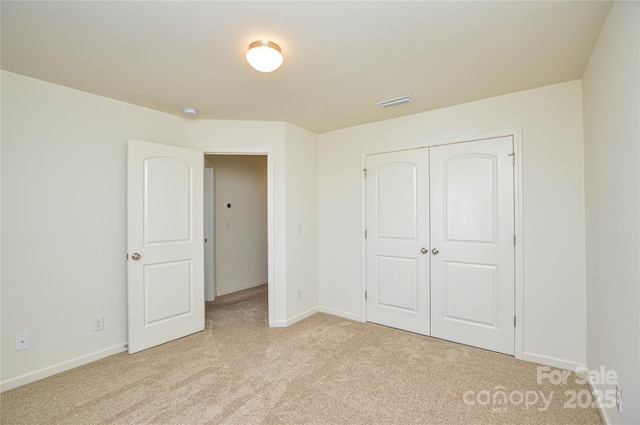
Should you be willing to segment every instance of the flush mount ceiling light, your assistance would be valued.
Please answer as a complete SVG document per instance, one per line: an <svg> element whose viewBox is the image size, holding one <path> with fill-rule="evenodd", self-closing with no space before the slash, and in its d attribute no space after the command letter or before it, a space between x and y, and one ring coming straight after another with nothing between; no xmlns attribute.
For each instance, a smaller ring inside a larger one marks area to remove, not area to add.
<svg viewBox="0 0 640 425"><path fill-rule="evenodd" d="M408 95L404 96L379 102L377 103L380 107L385 108L387 108L407 103L409 103L413 102L413 99L411 95Z"/></svg>
<svg viewBox="0 0 640 425"><path fill-rule="evenodd" d="M283 58L280 47L276 44L270 41L264 40L260 40L254 42L249 45L249 49L246 54L246 58L249 64L255 69L261 72L270 72L274 71L280 67L283 61Z"/></svg>

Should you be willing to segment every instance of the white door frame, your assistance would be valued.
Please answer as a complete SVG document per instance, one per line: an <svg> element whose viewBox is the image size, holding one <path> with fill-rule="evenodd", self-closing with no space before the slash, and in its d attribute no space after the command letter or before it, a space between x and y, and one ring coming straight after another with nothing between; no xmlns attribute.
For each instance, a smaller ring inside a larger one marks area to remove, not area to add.
<svg viewBox="0 0 640 425"><path fill-rule="evenodd" d="M270 328L278 325L275 320L275 314L276 296L284 298L285 293L276 293L275 276L275 255L273 235L274 224L273 207L273 149L269 147L217 147L213 148L200 148L203 152L203 162L205 155L249 155L266 156L267 160L267 241L268 251L267 255L268 271L268 320Z"/></svg>
<svg viewBox="0 0 640 425"><path fill-rule="evenodd" d="M214 301L216 297L216 292L215 277L216 273L215 256L216 242L215 221L215 166L211 165L207 166L205 161L204 176L204 211L205 245L204 249L205 255L205 302L210 301Z"/></svg>
<svg viewBox="0 0 640 425"><path fill-rule="evenodd" d="M361 168L366 170L366 155L404 150L410 150L428 147L468 142L507 136L513 137L513 141L515 157L514 172L514 208L516 241L514 257L515 261L515 274L514 278L515 284L515 311L516 323L514 331L514 358L523 359L523 353L524 335L523 331L524 319L524 270L523 266L524 256L523 213L522 166L522 145L521 128L504 129L445 139L435 140L422 145L408 146L404 149L380 150L361 153ZM361 280L362 284L361 313L362 321L367 322L365 293L367 289L366 258L366 240L364 236L366 229L366 179L362 172L361 183L361 219L362 227L361 232L362 236L361 253Z"/></svg>

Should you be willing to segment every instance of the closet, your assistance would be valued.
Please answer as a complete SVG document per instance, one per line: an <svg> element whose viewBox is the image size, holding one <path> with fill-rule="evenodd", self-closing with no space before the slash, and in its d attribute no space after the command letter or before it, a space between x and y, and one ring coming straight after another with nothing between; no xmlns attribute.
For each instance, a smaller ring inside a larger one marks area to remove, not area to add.
<svg viewBox="0 0 640 425"><path fill-rule="evenodd" d="M514 287L515 236L514 221L514 155L513 136L369 155L366 156L366 314L368 321L392 327L513 355L514 351Z"/></svg>

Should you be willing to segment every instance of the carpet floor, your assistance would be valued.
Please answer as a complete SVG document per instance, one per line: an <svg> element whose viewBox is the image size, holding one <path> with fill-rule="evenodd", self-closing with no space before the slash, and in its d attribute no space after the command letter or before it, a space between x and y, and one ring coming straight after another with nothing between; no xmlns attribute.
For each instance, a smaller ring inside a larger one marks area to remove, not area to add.
<svg viewBox="0 0 640 425"><path fill-rule="evenodd" d="M574 373L563 383L553 385L549 379L538 380L537 365L500 354L372 324L361 323L319 313L287 328L268 328L267 323L267 289L263 286L220 297L207 305L205 331L132 355L122 353L0 394L2 424L344 424L601 424L597 410L587 402L592 396Z"/></svg>

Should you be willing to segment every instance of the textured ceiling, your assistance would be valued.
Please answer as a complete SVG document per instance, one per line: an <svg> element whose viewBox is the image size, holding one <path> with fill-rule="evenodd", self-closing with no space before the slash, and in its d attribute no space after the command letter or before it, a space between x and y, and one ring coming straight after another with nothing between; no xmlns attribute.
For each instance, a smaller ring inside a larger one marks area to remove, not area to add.
<svg viewBox="0 0 640 425"><path fill-rule="evenodd" d="M180 116L184 105L200 109L199 119L272 120L289 122L318 133L580 78L611 4L607 1L440 2L434 1L277 1L201 1L47 2L1 1L2 69ZM259 39L268 39L280 44L286 60L280 70L264 75L250 68L243 57L249 44ZM383 110L375 102L409 94L415 98L413 103Z"/></svg>

